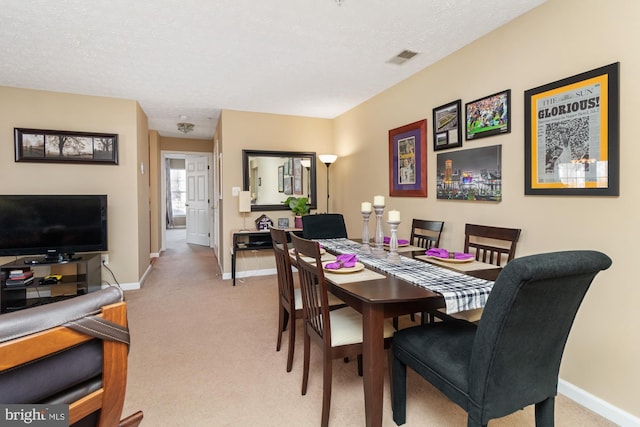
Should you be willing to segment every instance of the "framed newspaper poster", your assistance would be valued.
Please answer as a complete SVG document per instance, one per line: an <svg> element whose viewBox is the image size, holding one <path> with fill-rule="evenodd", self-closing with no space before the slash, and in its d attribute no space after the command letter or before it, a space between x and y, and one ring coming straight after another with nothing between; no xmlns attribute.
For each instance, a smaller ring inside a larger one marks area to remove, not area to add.
<svg viewBox="0 0 640 427"><path fill-rule="evenodd" d="M619 196L619 62L609 65L525 91L525 195Z"/></svg>

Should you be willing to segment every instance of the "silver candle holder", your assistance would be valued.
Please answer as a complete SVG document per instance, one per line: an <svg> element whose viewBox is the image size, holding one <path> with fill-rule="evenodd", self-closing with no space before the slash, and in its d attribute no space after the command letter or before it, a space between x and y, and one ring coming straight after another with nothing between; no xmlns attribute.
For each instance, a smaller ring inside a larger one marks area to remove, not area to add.
<svg viewBox="0 0 640 427"><path fill-rule="evenodd" d="M369 242L370 238L369 233L369 218L371 214L371 211L362 211L363 220L362 243L360 247L360 253L365 254L371 254L372 251Z"/></svg>
<svg viewBox="0 0 640 427"><path fill-rule="evenodd" d="M394 263L401 263L401 258L398 252L398 245L397 230L399 225L402 221L392 221L391 220L387 221L388 225L389 223L390 231L389 253L387 256L387 260Z"/></svg>
<svg viewBox="0 0 640 427"><path fill-rule="evenodd" d="M383 258L386 256L385 251L383 247L384 239L383 223L382 218L385 206L383 205L378 206L374 205L374 209L376 216L375 246L372 250L372 255L378 258Z"/></svg>

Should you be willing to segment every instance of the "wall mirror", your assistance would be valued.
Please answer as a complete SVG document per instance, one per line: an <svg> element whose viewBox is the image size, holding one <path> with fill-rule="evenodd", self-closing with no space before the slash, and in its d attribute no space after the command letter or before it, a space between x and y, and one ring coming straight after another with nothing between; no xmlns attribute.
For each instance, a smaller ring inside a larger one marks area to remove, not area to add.
<svg viewBox="0 0 640 427"><path fill-rule="evenodd" d="M308 197L308 203L311 209L317 209L316 180L316 152L273 151L243 150L243 190L251 192L251 211L288 210L282 203L290 196L299 197Z"/></svg>

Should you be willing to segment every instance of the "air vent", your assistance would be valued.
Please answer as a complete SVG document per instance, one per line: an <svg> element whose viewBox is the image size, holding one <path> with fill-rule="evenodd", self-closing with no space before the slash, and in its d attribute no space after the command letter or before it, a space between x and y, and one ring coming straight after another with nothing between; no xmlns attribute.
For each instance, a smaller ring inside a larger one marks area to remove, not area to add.
<svg viewBox="0 0 640 427"><path fill-rule="evenodd" d="M404 50L386 62L398 65L402 65L403 64L417 55L418 55L418 52L413 51L409 50Z"/></svg>

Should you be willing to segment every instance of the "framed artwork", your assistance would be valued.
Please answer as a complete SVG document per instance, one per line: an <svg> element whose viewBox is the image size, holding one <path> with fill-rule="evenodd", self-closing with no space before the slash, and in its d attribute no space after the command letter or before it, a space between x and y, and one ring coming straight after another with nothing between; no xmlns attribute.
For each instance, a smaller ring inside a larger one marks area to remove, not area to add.
<svg viewBox="0 0 640 427"><path fill-rule="evenodd" d="M390 197L427 197L427 172L426 133L427 119L418 121L389 131L389 175Z"/></svg>
<svg viewBox="0 0 640 427"><path fill-rule="evenodd" d="M278 228L289 228L289 218L277 218Z"/></svg>
<svg viewBox="0 0 640 427"><path fill-rule="evenodd" d="M466 126L465 139L469 140L492 136L511 132L511 91L508 89L465 104L465 122Z"/></svg>
<svg viewBox="0 0 640 427"><path fill-rule="evenodd" d="M437 158L437 199L460 200L493 201L498 202L502 200L501 153L501 145L490 146L472 149L459 150L446 153L438 153Z"/></svg>
<svg viewBox="0 0 640 427"><path fill-rule="evenodd" d="M293 194L298 195L303 195L302 170L302 164L300 158L293 158Z"/></svg>
<svg viewBox="0 0 640 427"><path fill-rule="evenodd" d="M605 66L532 89L525 91L525 195L619 196L619 62Z"/></svg>
<svg viewBox="0 0 640 427"><path fill-rule="evenodd" d="M283 191L285 195L289 195L293 194L292 191L292 176L285 176L284 179Z"/></svg>
<svg viewBox="0 0 640 427"><path fill-rule="evenodd" d="M284 165L280 165L279 167L278 165L278 192L284 192Z"/></svg>
<svg viewBox="0 0 640 427"><path fill-rule="evenodd" d="M114 134L45 130L14 128L15 156L15 162L77 163L118 164L118 135Z"/></svg>
<svg viewBox="0 0 640 427"><path fill-rule="evenodd" d="M462 130L460 126L461 99L452 102L433 109L433 145L434 151L442 150L462 146Z"/></svg>

